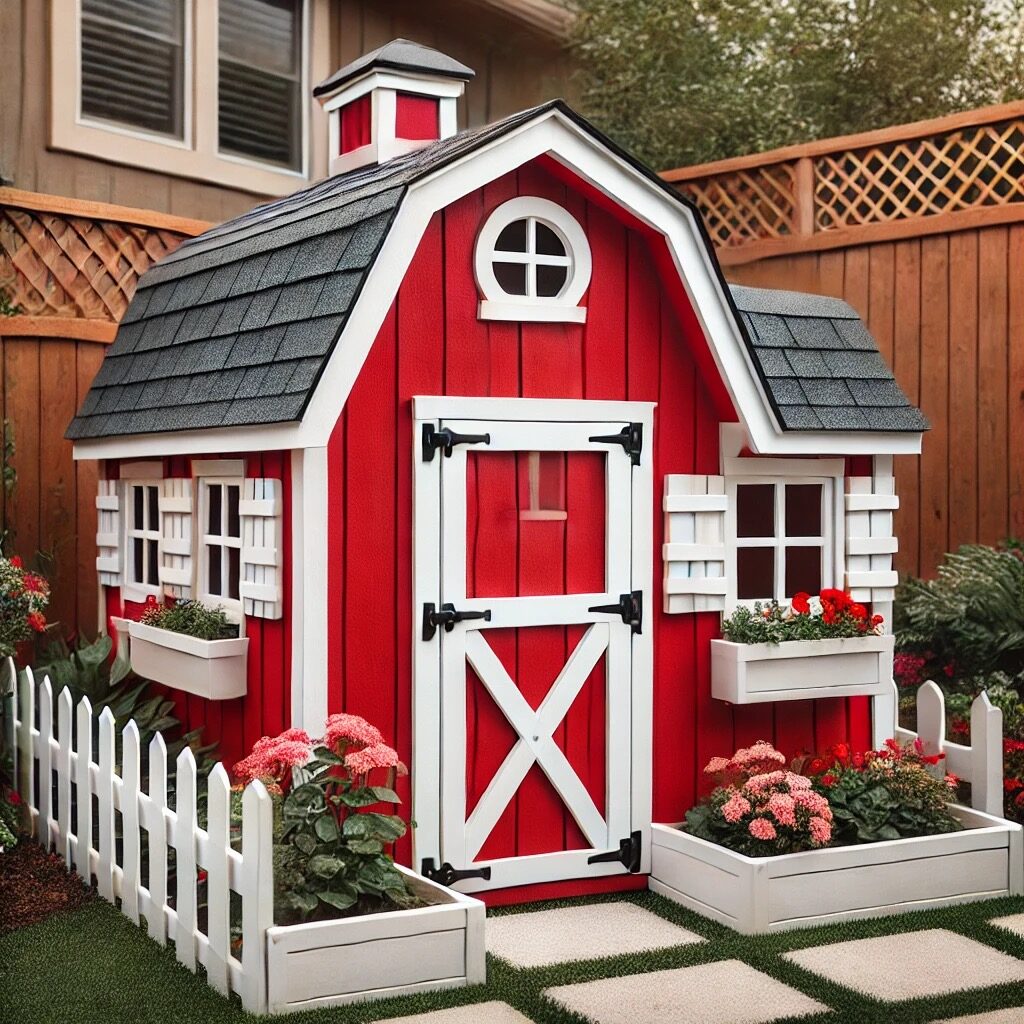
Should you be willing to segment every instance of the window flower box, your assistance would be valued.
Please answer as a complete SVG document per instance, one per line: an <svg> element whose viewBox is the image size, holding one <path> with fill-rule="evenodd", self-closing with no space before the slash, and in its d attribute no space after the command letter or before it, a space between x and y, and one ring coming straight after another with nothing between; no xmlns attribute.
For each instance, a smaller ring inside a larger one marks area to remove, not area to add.
<svg viewBox="0 0 1024 1024"><path fill-rule="evenodd" d="M652 825L652 871L649 882L652 891L745 934L759 934L1024 893L1024 843L1021 826L965 807L950 808L966 828L960 832L757 858L752 858L680 831L676 825Z"/></svg>
<svg viewBox="0 0 1024 1024"><path fill-rule="evenodd" d="M818 698L883 695L891 691L894 644L893 635L868 635L863 637L742 644L718 639L711 641L712 696L736 704L748 704Z"/></svg>
<svg viewBox="0 0 1024 1024"><path fill-rule="evenodd" d="M399 870L410 878L410 887L428 906L318 922L271 927L267 932L268 1009L272 1013L281 1013L399 995L461 987L486 981L484 932L485 910L483 902L439 885L399 865Z"/></svg>
<svg viewBox="0 0 1024 1024"><path fill-rule="evenodd" d="M161 683L169 687L212 700L224 700L245 696L248 637L209 641L132 620L129 625L131 667L139 676Z"/></svg>

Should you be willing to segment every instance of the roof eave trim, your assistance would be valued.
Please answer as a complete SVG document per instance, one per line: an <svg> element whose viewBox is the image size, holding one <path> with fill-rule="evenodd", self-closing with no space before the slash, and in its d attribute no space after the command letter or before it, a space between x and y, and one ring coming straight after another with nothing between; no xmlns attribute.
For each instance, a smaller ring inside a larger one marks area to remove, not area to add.
<svg viewBox="0 0 1024 1024"><path fill-rule="evenodd" d="M192 455L270 450L283 450L305 447L301 438L301 425L297 422L284 422L234 427L213 427L191 430L78 439L73 442L73 457L75 461Z"/></svg>

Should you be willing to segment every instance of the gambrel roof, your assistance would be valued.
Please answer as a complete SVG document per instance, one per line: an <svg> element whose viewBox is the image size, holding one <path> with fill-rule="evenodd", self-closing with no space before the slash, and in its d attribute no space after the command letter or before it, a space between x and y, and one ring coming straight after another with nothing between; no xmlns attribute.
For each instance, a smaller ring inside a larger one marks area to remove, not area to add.
<svg viewBox="0 0 1024 1024"><path fill-rule="evenodd" d="M745 400L768 405L778 432L855 432L918 433L925 422L899 388L854 310L838 300L726 285L694 205L602 134L558 99L485 127L463 132L387 162L331 177L288 197L267 203L189 240L144 274L116 337L67 436L75 440L301 422L411 187L432 180L435 172L554 113L640 177L671 208L684 208L699 232L699 244L731 323L750 370L732 371L755 375L763 398Z"/></svg>

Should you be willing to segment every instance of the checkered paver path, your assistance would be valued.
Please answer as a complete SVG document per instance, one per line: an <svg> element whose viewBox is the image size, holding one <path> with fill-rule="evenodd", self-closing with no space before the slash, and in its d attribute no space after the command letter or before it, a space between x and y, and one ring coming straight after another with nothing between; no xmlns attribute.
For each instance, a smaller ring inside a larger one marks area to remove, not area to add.
<svg viewBox="0 0 1024 1024"><path fill-rule="evenodd" d="M439 1010L416 1015L389 1018L385 1020L374 1022L374 1024L532 1024L529 1019L507 1004L499 1001L489 1001L480 1003Z"/></svg>
<svg viewBox="0 0 1024 1024"><path fill-rule="evenodd" d="M994 926L1007 930L1019 936L1024 937L1024 913L995 918L988 922Z"/></svg>
<svg viewBox="0 0 1024 1024"><path fill-rule="evenodd" d="M1020 1024L1024 1019L1024 1007L1011 1007L984 1013L957 1017L935 1022L935 1024Z"/></svg>

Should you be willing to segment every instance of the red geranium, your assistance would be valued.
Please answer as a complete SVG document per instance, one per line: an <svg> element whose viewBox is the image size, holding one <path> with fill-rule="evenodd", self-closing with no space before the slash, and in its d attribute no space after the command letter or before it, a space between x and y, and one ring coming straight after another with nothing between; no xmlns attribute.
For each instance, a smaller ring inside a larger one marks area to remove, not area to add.
<svg viewBox="0 0 1024 1024"><path fill-rule="evenodd" d="M793 597L791 603L791 607L794 612L798 614L810 614L809 594L805 592L798 592Z"/></svg>
<svg viewBox="0 0 1024 1024"><path fill-rule="evenodd" d="M849 595L842 590L834 588L826 588L820 591L820 599L823 604L832 606L837 611L841 611L847 608L851 605L852 601Z"/></svg>

